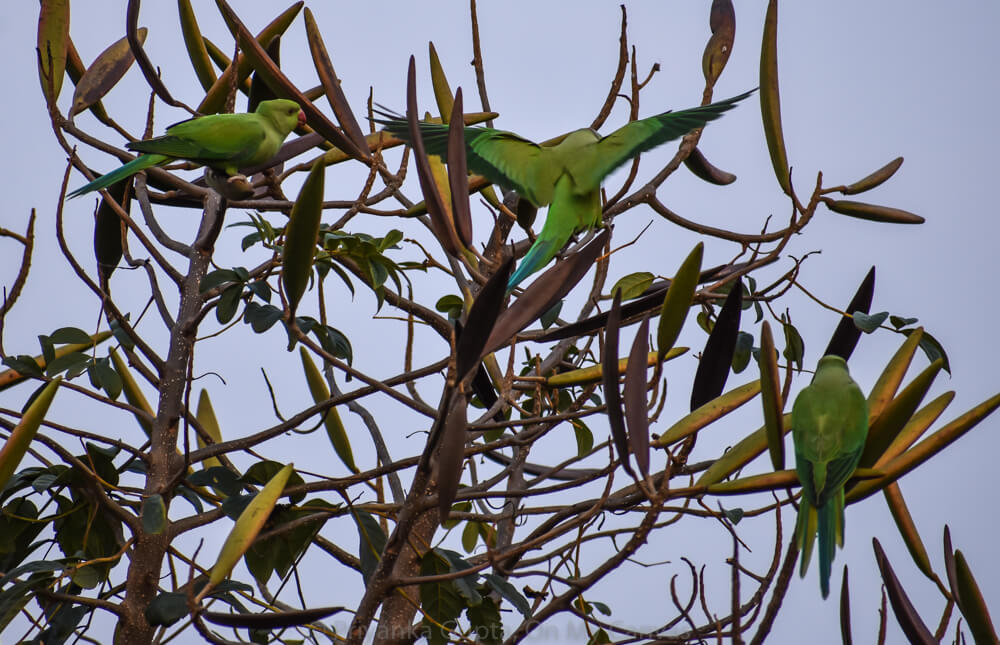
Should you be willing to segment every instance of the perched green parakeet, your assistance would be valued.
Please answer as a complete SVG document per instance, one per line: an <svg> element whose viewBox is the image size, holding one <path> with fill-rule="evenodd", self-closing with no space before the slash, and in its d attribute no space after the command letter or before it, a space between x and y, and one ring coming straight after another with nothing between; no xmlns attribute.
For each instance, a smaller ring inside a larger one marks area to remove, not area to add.
<svg viewBox="0 0 1000 645"><path fill-rule="evenodd" d="M142 170L155 166L161 166L178 159L184 159L211 167L231 177L239 177L239 169L265 162L274 156L287 136L296 126L305 124L305 115L296 102L284 99L261 101L254 113L208 115L186 120L168 127L165 135L151 139L127 143L127 149L144 153L134 160L71 192L70 198L105 188Z"/></svg>
<svg viewBox="0 0 1000 645"><path fill-rule="evenodd" d="M812 382L798 394L793 407L791 419L797 474L802 486L802 494L796 528L796 534L801 554L800 575L804 576L808 566L815 538L818 533L821 591L824 598L829 595L829 582L836 546L844 546L844 486L856 468L863 451L868 431L868 405L865 396L850 375L845 361L841 356L827 355L820 359Z"/></svg>
<svg viewBox="0 0 1000 645"><path fill-rule="evenodd" d="M675 112L668 112L629 123L604 138L590 128L573 131L555 145L544 147L510 132L480 127L465 127L464 132L468 170L504 187L517 191L520 196L538 207L549 205L548 213L541 231L508 282L508 291L528 276L544 266L563 248L573 234L600 225L602 215L600 189L604 177L634 157L659 145L678 138L716 118L750 95L752 91L713 104ZM441 156L447 162L448 125L421 122L419 126L427 153ZM386 118L376 120L391 134L406 141L410 139L407 120L385 111L378 113Z"/></svg>

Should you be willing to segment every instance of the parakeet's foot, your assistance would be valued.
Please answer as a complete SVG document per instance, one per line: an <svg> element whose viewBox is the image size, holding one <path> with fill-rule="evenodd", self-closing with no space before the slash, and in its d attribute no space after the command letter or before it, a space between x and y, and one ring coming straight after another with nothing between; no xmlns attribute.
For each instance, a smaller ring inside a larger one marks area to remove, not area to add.
<svg viewBox="0 0 1000 645"><path fill-rule="evenodd" d="M248 180L246 176L239 174L230 176L221 171L206 167L205 174L206 183L223 196L230 200L238 201L247 199L253 196L255 190Z"/></svg>

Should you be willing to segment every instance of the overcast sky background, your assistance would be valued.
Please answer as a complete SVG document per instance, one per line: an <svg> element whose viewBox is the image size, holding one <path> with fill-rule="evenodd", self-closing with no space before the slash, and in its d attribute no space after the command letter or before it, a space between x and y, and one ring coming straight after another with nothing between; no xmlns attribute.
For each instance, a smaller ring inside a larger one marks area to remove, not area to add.
<svg viewBox="0 0 1000 645"><path fill-rule="evenodd" d="M930 3L853 1L826 5L783 2L779 16L779 66L785 139L799 195L808 194L821 170L827 186L853 182L900 154L906 160L895 178L858 199L906 209L928 218L924 226L893 226L846 218L823 209L786 251L797 256L822 249L804 264L800 279L817 297L844 307L871 264L878 265L874 310L915 317L948 349L953 375L941 374L929 397L953 388L958 394L935 428L998 392L997 302L992 292L999 227L994 210L995 155L1000 139L994 113L1000 87L992 44L1000 17L997 3ZM500 126L538 141L590 123L605 98L617 59L620 9L612 2L555 3L483 2L479 12L489 96ZM51 133L35 69L36 2L15 2L0 25L0 49L8 61L2 134L8 150L0 161L10 192L0 226L23 232L31 208L37 209L36 250L26 291L4 326L3 347L8 354L38 353L36 336L69 324L93 331L100 303L75 281L54 240L54 213L66 159ZM310 3L351 105L360 113L372 85L378 102L403 109L407 57L417 54L421 108L435 111L427 69L427 41L433 39L453 87L465 87L467 111L477 110L468 9L464 2ZM900 484L937 570L941 571L941 529L946 522L969 561L995 617L1000 610L1000 560L996 559L998 418L992 417ZM713 163L740 176L725 189L707 185L681 169L660 190L661 199L676 212L703 223L753 234L773 214L772 228L787 219L790 208L774 180L755 97L707 128L699 146ZM285 353L282 331L256 336L242 326L200 348L195 372L217 371L227 384L205 378L227 439L273 424L259 365L267 364L287 413L308 400L297 355ZM708 34L708 2L627 3L629 42L637 47L641 78L655 62L662 67L641 95L640 117L698 104L702 92L701 56ZM848 509L847 545L834 564L834 589L839 589L841 565L850 565L855 639L867 643L877 633L879 586L870 537L877 536L928 623L935 625L944 602L908 557L881 496ZM399 372L399 322L371 320L375 300L360 292L356 298L331 280L327 299L341 298L345 306L331 323L350 334L359 368L382 377ZM618 243L655 221L638 245L612 266L612 280L638 269L669 275L699 238L637 208L615 223ZM146 48L174 96L194 106L202 94L183 49L174 2L146 2L139 23L150 28ZM613 579L601 598L615 610L612 620L636 627L652 624L667 611L669 576L681 570L660 568ZM804 581L796 578L774 632L774 642L794 642L801 629L815 630L820 643L840 642L836 602L820 600L815 563ZM764 1L740 1L734 54L714 91L718 100L756 87ZM639 553L646 562L687 556L709 562L717 577L720 614L728 604L728 538L718 526L690 523L706 533L679 537L677 544L652 544ZM124 1L75 2L70 33L86 64L124 32ZM837 320L798 292L783 301L806 340L806 365L814 366ZM105 101L115 119L135 134L143 131L149 90L134 68ZM863 338L850 367L866 392L903 337L882 331ZM299 16L283 42L282 67L302 89L317 84ZM92 267L92 197L69 203L65 217L73 248L86 267ZM297 467L322 471L334 460L315 434L315 451L294 440L273 443L274 459L296 460ZM760 425L759 405L713 431L732 434L699 442L699 456L706 459ZM329 199L353 198L364 174L359 164L332 167L326 175ZM244 229L227 229L217 247L220 266L254 266L264 256L239 251ZM695 359L687 357L675 371L666 424L684 413ZM233 48L212 1L194 2L203 32L228 52ZM385 429L395 456L412 453L424 441L411 417L398 429ZM285 7L268 1L233 3L253 32ZM195 212L162 210L159 217L179 239L191 239L197 220ZM91 409L77 397L61 394L52 413L56 420L84 419ZM0 238L0 284L12 283L21 248ZM142 308L144 277L119 270L113 280L115 296L127 298L133 285ZM413 277L421 298L431 302L454 290L434 277ZM727 262L739 249L707 239L705 266ZM107 434L142 442L131 417L115 417ZM650 177L676 148L669 145L646 156L639 179ZM382 234L399 222L357 218L349 230ZM352 575L326 604L355 604L358 580ZM0 407L20 408L32 385L3 392ZM83 114L80 126L121 146L121 138ZM159 103L155 132L185 116ZM628 105L621 100L604 128L605 133L625 123ZM705 336L691 323L680 343L701 348ZM768 283L791 265L787 260L761 274L758 284ZM105 171L117 162L85 150L85 159ZM202 553L214 552L229 527L219 526ZM429 341L423 365L447 349L440 341ZM769 518L745 524L747 532L773 530ZM488 232L487 215L476 211L477 240ZM59 105L66 112L73 89L67 78ZM360 462L372 457L360 437L354 447ZM436 402L435 382L420 385L425 398ZM350 431L366 436L356 418L344 415ZM329 585L329 572L311 571L314 583ZM754 378L750 370L729 379L733 386ZM770 549L765 537L756 556L766 562ZM890 618L890 643L904 638ZM25 624L14 622L9 638L21 635ZM230 211L227 222L246 220L242 212ZM760 335L751 318L741 328ZM911 374L927 365L919 354ZM70 188L84 183L74 173ZM607 184L618 188L620 172Z"/></svg>

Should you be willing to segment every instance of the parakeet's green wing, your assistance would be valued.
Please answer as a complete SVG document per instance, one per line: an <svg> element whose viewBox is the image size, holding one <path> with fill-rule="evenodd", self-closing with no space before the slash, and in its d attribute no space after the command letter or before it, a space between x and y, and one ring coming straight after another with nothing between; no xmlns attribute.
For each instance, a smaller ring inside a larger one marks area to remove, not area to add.
<svg viewBox="0 0 1000 645"><path fill-rule="evenodd" d="M859 449L830 461L827 465L827 482L822 491L815 491L817 505L821 506L827 503L837 491L841 489L854 472L862 453L862 448Z"/></svg>
<svg viewBox="0 0 1000 645"><path fill-rule="evenodd" d="M494 131L490 133L484 133L475 138L468 147L475 157L483 160L490 168L495 169L498 175L479 173L500 185L512 188L537 206L545 206L552 202L555 184L565 170L555 149L543 147L509 132ZM469 168L477 171L470 162Z"/></svg>
<svg viewBox="0 0 1000 645"><path fill-rule="evenodd" d="M158 154L195 161L231 161L238 166L254 155L266 138L266 130L259 116L255 114L215 115L185 121L170 127L165 135L151 139L129 143L129 149L146 153Z"/></svg>
<svg viewBox="0 0 1000 645"><path fill-rule="evenodd" d="M632 122L601 139L587 153L572 160L569 168L581 191L599 187L604 177L634 157L664 143L681 137L713 120L717 119L756 90L752 90L737 96L704 106L673 112L668 112Z"/></svg>
<svg viewBox="0 0 1000 645"><path fill-rule="evenodd" d="M463 132L466 145L466 162L468 170L504 187L515 190L537 206L545 206L551 202L554 185L563 169L553 162L552 151L510 132L485 127L465 127ZM420 122L418 126L427 153L439 156L447 163L448 125ZM376 119L390 134L411 144L408 122L388 112L378 112L392 118Z"/></svg>

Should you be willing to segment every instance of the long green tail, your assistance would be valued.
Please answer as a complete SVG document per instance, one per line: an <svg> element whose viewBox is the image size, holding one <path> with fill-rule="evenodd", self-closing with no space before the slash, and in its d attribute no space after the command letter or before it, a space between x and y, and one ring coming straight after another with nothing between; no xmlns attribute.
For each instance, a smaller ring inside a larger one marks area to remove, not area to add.
<svg viewBox="0 0 1000 645"><path fill-rule="evenodd" d="M805 498L801 499L799 513L796 524L795 533L800 552L800 575L805 576L814 546L818 549L820 584L822 595L825 599L829 595L830 579L837 546L843 546L844 524L844 495L842 490L839 495L835 495L819 508L814 508Z"/></svg>
<svg viewBox="0 0 1000 645"><path fill-rule="evenodd" d="M800 552L800 576L804 577L807 571L815 542L817 519L816 509L803 497L800 501L800 507L797 519L795 532Z"/></svg>
<svg viewBox="0 0 1000 645"><path fill-rule="evenodd" d="M93 191L101 190L138 172L151 167L164 164L170 160L167 156L155 154L144 154L115 170L108 173L69 193L68 198L78 197Z"/></svg>
<svg viewBox="0 0 1000 645"><path fill-rule="evenodd" d="M601 222L600 191L596 189L582 194L576 193L573 181L568 175L563 175L555 184L553 199L547 213L545 222L537 238L509 279L507 289L508 293L525 278L543 267L564 247L575 232L593 228Z"/></svg>
<svg viewBox="0 0 1000 645"><path fill-rule="evenodd" d="M829 597L829 584L832 568L832 563L835 556L836 542L836 528L837 522L836 513L837 509L833 499L817 509L818 517L818 555L820 572L820 585L823 598Z"/></svg>
<svg viewBox="0 0 1000 645"><path fill-rule="evenodd" d="M543 238L545 231L543 230L542 234L537 238L514 272L509 279L507 289L508 293L519 283L549 262L566 243L570 235L566 235L564 239L558 239L554 236Z"/></svg>

